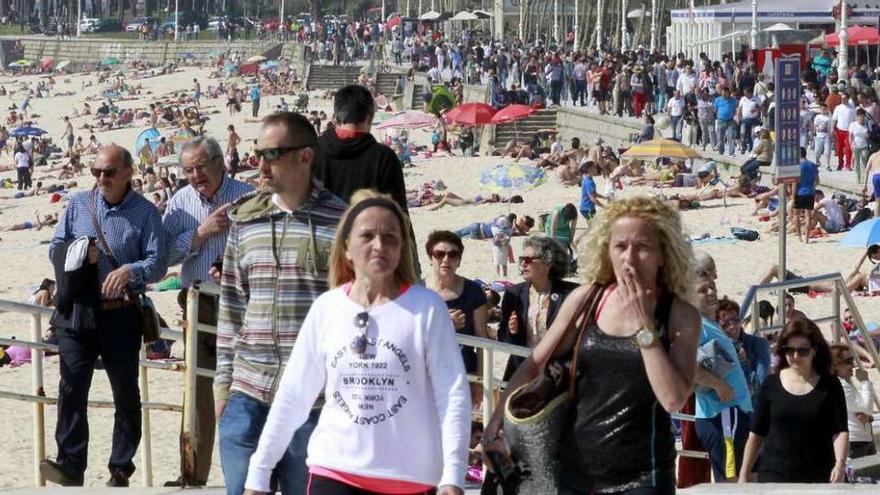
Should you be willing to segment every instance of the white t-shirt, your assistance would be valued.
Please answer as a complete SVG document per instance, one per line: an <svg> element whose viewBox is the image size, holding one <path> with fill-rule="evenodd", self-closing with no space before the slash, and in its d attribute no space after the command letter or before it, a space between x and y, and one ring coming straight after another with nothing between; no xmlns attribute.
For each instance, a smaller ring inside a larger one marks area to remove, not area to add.
<svg viewBox="0 0 880 495"><path fill-rule="evenodd" d="M874 266L869 274L868 285L868 292L876 292L880 291L880 263Z"/></svg>
<svg viewBox="0 0 880 495"><path fill-rule="evenodd" d="M691 93L696 86L698 81L695 73L682 73L679 77L677 83L676 88L680 91L683 96Z"/></svg>
<svg viewBox="0 0 880 495"><path fill-rule="evenodd" d="M22 145L24 149L28 154L29 156L30 154L31 156L34 145L33 141L29 140L24 140L22 144Z"/></svg>
<svg viewBox="0 0 880 495"><path fill-rule="evenodd" d="M667 102L667 108L670 112L670 116L675 116L677 117L682 115L685 107L685 102L683 98L676 98L674 97Z"/></svg>
<svg viewBox="0 0 880 495"><path fill-rule="evenodd" d="M816 135L827 135L829 129L829 125L831 121L831 117L827 115L819 114L814 117L813 123L816 130Z"/></svg>
<svg viewBox="0 0 880 495"><path fill-rule="evenodd" d="M848 128L850 144L852 149L862 149L868 146L867 138L868 130L865 126L860 124L856 119L855 121L851 122Z"/></svg>
<svg viewBox="0 0 880 495"><path fill-rule="evenodd" d="M364 309L350 298L341 287L326 292L315 301L304 321L284 372L261 435L257 450L251 457L245 488L268 492L271 472L286 450L297 428L304 423L316 398L323 388L326 401L308 446L307 464L356 475L426 484L431 486L452 485L463 488L470 437L471 408L470 391L454 329L444 301L435 292L415 283L395 300L368 309L369 317L367 329L368 346L364 358L353 352L350 344L360 334L353 321Z"/></svg>
<svg viewBox="0 0 880 495"><path fill-rule="evenodd" d="M849 126L855 119L855 109L847 104L840 104L836 106L832 115L832 120L836 122L836 129L848 132Z"/></svg>
<svg viewBox="0 0 880 495"><path fill-rule="evenodd" d="M15 163L17 168L28 168L30 165L29 159L29 155L25 152L19 150L14 156Z"/></svg>
<svg viewBox="0 0 880 495"><path fill-rule="evenodd" d="M750 98L743 96L740 100L739 104L741 109L741 114L742 118L757 118L759 114L758 108L759 102L757 98L755 97Z"/></svg>

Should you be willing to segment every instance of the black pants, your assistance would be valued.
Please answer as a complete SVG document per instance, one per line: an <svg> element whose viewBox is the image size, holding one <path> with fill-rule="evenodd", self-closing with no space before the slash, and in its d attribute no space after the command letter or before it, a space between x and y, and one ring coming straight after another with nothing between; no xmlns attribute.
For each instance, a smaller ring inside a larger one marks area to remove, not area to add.
<svg viewBox="0 0 880 495"><path fill-rule="evenodd" d="M193 472L188 472L184 455L184 439L182 429L180 439L181 465L182 481L189 486L202 486L206 484L210 472L214 445L216 420L214 410L213 378L198 375L196 379L195 393L196 397L196 409L197 419L196 424L195 463ZM200 332L197 337L198 350L197 355L197 367L214 370L216 366L216 335ZM200 293L199 302L199 322L208 325L217 326L218 296ZM186 288L178 298L186 318ZM187 325L184 325L184 332L187 333ZM181 425L184 419L181 415Z"/></svg>
<svg viewBox="0 0 880 495"><path fill-rule="evenodd" d="M308 495L383 495L379 493L362 489L322 476L310 474L309 478ZM432 495L436 493L435 489L425 492L417 492L412 495Z"/></svg>
<svg viewBox="0 0 880 495"><path fill-rule="evenodd" d="M30 168L26 167L17 167L17 190L26 190L31 188L32 184L31 173Z"/></svg>
<svg viewBox="0 0 880 495"><path fill-rule="evenodd" d="M253 118L257 118L259 113L260 103L260 99L254 99L256 100L252 100L252 116Z"/></svg>
<svg viewBox="0 0 880 495"><path fill-rule="evenodd" d="M141 404L138 382L139 351L141 346L140 318L137 309L132 306L112 311L96 311L97 328L93 330L58 329L60 365L60 380L58 398L58 416L55 435L58 448L57 460L68 472L82 474L87 466L89 431L87 415L87 403L96 360L100 355L111 385L115 409L112 447L108 467L111 472L121 470L129 476L136 470L132 460L138 448L141 437Z"/></svg>

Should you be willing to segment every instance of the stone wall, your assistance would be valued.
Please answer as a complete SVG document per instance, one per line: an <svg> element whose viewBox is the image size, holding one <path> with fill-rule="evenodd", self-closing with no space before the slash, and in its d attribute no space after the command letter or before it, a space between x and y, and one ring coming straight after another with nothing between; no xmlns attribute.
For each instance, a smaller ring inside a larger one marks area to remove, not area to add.
<svg viewBox="0 0 880 495"><path fill-rule="evenodd" d="M168 42L143 42L135 40L116 40L93 38L74 39L61 41L49 38L24 38L20 40L24 46L24 57L30 60L38 61L45 57L52 57L56 60L70 60L75 63L86 64L94 64L106 57L115 57L124 63L136 60L142 60L154 65L162 65L186 57L200 64L210 63L211 58L228 51L239 52L245 59L250 56L263 54L278 48L279 42L238 41L229 43L221 41L198 41L174 43ZM301 47L296 43L286 43L280 52L297 62Z"/></svg>

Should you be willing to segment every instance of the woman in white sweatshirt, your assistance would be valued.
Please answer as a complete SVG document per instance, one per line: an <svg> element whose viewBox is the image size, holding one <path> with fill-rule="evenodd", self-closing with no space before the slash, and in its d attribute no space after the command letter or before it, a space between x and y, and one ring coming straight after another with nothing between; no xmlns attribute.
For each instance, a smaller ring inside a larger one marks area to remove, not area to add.
<svg viewBox="0 0 880 495"><path fill-rule="evenodd" d="M438 495L462 495L470 434L470 394L455 332L445 304L437 294L416 283L407 219L394 201L371 191L358 191L352 198L351 206L340 222L330 262L330 286L335 287L315 300L301 328L249 468L245 494L269 492L271 471L322 391L326 402L308 447L309 495L351 495L367 493L416 494L437 490Z"/></svg>
<svg viewBox="0 0 880 495"><path fill-rule="evenodd" d="M833 371L840 381L846 397L849 435L850 457L855 458L876 454L876 449L873 441L872 426L872 416L874 395L872 383L868 379L867 372L861 368L854 371L859 384L858 390L852 380L855 365L854 354L848 345L831 345Z"/></svg>

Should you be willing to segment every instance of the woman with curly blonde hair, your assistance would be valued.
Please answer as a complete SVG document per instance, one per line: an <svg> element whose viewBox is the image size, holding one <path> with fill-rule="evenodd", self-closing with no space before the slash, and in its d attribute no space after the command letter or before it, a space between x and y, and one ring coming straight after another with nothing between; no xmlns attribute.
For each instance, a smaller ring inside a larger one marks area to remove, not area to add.
<svg viewBox="0 0 880 495"><path fill-rule="evenodd" d="M662 495L675 493L675 448L669 413L680 409L690 395L695 369L700 327L700 314L688 301L692 288L691 249L682 234L680 213L658 200L645 198L633 198L612 203L593 220L587 242L586 283L567 297L550 329L510 381L507 390L512 391L531 380L551 359L578 353L575 396L572 401L570 417L559 450L561 466L559 494L617 494ZM506 394L483 435L487 451L499 451L499 438ZM581 308L595 308L592 312Z"/></svg>

